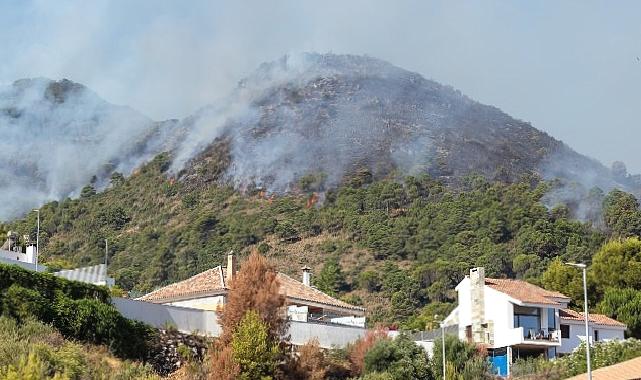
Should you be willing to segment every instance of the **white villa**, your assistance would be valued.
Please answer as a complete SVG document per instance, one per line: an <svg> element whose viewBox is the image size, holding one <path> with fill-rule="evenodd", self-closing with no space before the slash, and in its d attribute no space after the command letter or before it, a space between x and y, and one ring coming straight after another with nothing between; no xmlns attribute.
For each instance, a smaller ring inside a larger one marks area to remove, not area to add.
<svg viewBox="0 0 641 380"><path fill-rule="evenodd" d="M572 352L585 339L584 314L567 309L570 298L558 292L549 291L524 281L519 280L486 278L484 268L472 268L469 274L457 285L458 305L443 323L448 326L458 326L459 339L484 345L487 349L496 373L502 376L508 376L510 372L510 365L515 358L544 355L553 358ZM590 342L605 340L624 339L625 325L604 315L590 314Z"/></svg>
<svg viewBox="0 0 641 380"><path fill-rule="evenodd" d="M285 296L288 318L293 321L302 322L323 322L361 327L365 327L365 309L342 301L330 296L311 285L311 268L303 267L302 282L282 273L277 274L281 293ZM218 266L198 274L186 280L169 285L151 292L136 300L153 303L202 310L215 311L224 308L226 297L229 290L229 284L236 272L236 257L230 253L227 258L227 267Z"/></svg>

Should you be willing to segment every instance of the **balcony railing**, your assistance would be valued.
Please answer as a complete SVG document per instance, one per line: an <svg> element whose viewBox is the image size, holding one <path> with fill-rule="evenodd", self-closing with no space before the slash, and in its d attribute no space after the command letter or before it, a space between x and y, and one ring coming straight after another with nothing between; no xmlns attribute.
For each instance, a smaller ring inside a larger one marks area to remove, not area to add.
<svg viewBox="0 0 641 380"><path fill-rule="evenodd" d="M524 339L527 341L555 342L559 342L560 331L552 329L525 329L524 327L523 332Z"/></svg>

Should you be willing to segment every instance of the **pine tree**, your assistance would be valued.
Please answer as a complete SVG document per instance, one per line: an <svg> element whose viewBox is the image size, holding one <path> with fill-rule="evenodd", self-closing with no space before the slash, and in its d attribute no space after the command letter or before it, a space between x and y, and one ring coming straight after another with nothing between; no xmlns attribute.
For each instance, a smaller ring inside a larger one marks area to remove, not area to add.
<svg viewBox="0 0 641 380"><path fill-rule="evenodd" d="M315 282L315 286L322 291L330 295L335 296L346 287L346 281L341 269L339 261L336 257L330 257L325 263Z"/></svg>

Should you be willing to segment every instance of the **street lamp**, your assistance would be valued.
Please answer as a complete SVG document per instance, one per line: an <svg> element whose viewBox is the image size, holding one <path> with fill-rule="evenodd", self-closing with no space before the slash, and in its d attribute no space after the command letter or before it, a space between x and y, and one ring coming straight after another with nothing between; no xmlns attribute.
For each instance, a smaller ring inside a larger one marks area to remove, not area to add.
<svg viewBox="0 0 641 380"><path fill-rule="evenodd" d="M587 287L586 272L587 266L582 263L565 263L565 265L571 266L582 270L583 283L584 297L584 320L585 324L586 344L586 352L587 368L588 380L592 380L592 375L590 357L590 350L589 319L588 308Z"/></svg>
<svg viewBox="0 0 641 380"><path fill-rule="evenodd" d="M445 328L444 321L439 321L438 319L438 315L434 315L435 322L439 323L441 329L442 347L442 358L443 380L447 379L446 378L446 367L445 346Z"/></svg>
<svg viewBox="0 0 641 380"><path fill-rule="evenodd" d="M40 224L40 210L38 209L33 209L37 214L37 227L36 246L35 265L35 270L37 273L38 269L38 265L39 247Z"/></svg>

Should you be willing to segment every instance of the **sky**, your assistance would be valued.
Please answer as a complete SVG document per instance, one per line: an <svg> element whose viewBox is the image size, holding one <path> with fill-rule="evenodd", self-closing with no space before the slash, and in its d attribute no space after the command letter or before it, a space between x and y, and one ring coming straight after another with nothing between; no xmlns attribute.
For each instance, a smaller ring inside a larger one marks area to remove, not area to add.
<svg viewBox="0 0 641 380"><path fill-rule="evenodd" d="M285 54L304 51L362 54L376 57L458 89L475 100L498 107L514 117L529 122L577 150L609 165L616 160L625 161L630 173L641 173L641 154L637 154L641 133L641 1L404 1L346 0L300 1L174 1L152 0L39 1L3 0L0 6L0 85L25 77L68 78L84 84L112 103L128 105L157 120L185 117L199 108L228 94L237 82L263 62L274 60Z"/></svg>

